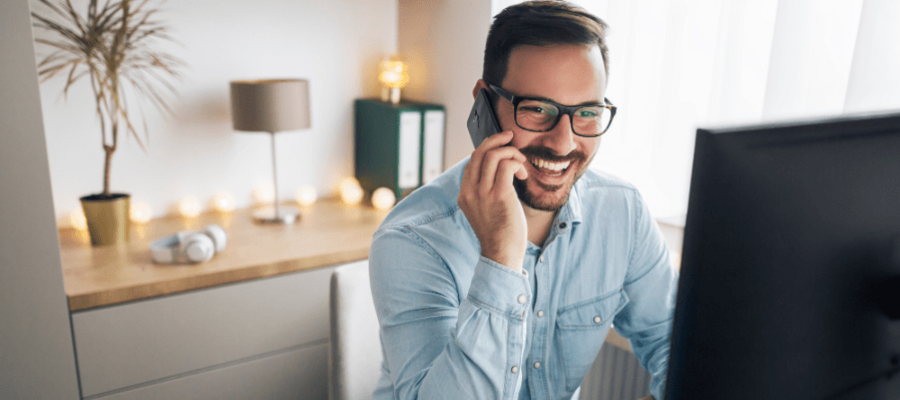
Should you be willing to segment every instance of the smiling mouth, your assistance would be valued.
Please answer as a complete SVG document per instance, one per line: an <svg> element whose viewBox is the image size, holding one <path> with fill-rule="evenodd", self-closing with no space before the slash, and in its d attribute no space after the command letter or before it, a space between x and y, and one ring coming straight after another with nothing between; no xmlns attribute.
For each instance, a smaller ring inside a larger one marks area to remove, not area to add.
<svg viewBox="0 0 900 400"><path fill-rule="evenodd" d="M538 171L546 175L553 176L560 176L564 174L567 170L571 164L571 161L557 162L552 162L539 158L532 158L528 160Z"/></svg>

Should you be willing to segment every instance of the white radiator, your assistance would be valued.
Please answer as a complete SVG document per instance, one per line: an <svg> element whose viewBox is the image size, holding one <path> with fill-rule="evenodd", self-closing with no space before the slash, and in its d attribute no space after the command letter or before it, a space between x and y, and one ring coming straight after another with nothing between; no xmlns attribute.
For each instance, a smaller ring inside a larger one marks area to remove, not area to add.
<svg viewBox="0 0 900 400"><path fill-rule="evenodd" d="M637 400L649 396L650 375L640 364L630 350L627 340L618 335L615 331L611 329L606 341L592 367L581 384L581 390L579 400Z"/></svg>

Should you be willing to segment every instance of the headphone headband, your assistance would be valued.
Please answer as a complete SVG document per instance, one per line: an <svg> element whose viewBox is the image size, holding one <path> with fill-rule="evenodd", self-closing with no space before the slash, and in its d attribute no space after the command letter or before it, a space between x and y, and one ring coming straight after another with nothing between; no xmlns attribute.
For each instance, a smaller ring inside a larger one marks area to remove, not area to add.
<svg viewBox="0 0 900 400"><path fill-rule="evenodd" d="M219 225L211 224L202 231L183 231L163 237L151 243L150 247L151 257L154 263L169 264L197 263L209 260L215 254L223 250L227 243L227 234Z"/></svg>

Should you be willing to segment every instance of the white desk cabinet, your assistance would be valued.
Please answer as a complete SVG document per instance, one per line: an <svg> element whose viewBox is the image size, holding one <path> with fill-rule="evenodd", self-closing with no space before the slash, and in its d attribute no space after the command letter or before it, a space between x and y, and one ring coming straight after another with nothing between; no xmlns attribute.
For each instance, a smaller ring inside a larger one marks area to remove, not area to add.
<svg viewBox="0 0 900 400"><path fill-rule="evenodd" d="M283 398L326 399L329 325L329 280L335 265L96 309L73 313L72 318L82 394L84 399L279 399Z"/></svg>

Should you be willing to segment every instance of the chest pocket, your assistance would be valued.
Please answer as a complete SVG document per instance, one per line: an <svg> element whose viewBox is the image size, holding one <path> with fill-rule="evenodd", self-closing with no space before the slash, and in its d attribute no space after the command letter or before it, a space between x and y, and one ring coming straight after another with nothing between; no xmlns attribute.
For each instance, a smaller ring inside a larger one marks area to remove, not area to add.
<svg viewBox="0 0 900 400"><path fill-rule="evenodd" d="M559 309L556 322L558 345L561 351L565 374L566 390L571 391L577 388L592 365L598 354L603 341L609 330L612 320L617 313L622 310L629 300L623 289L619 289L592 299L567 306Z"/></svg>

